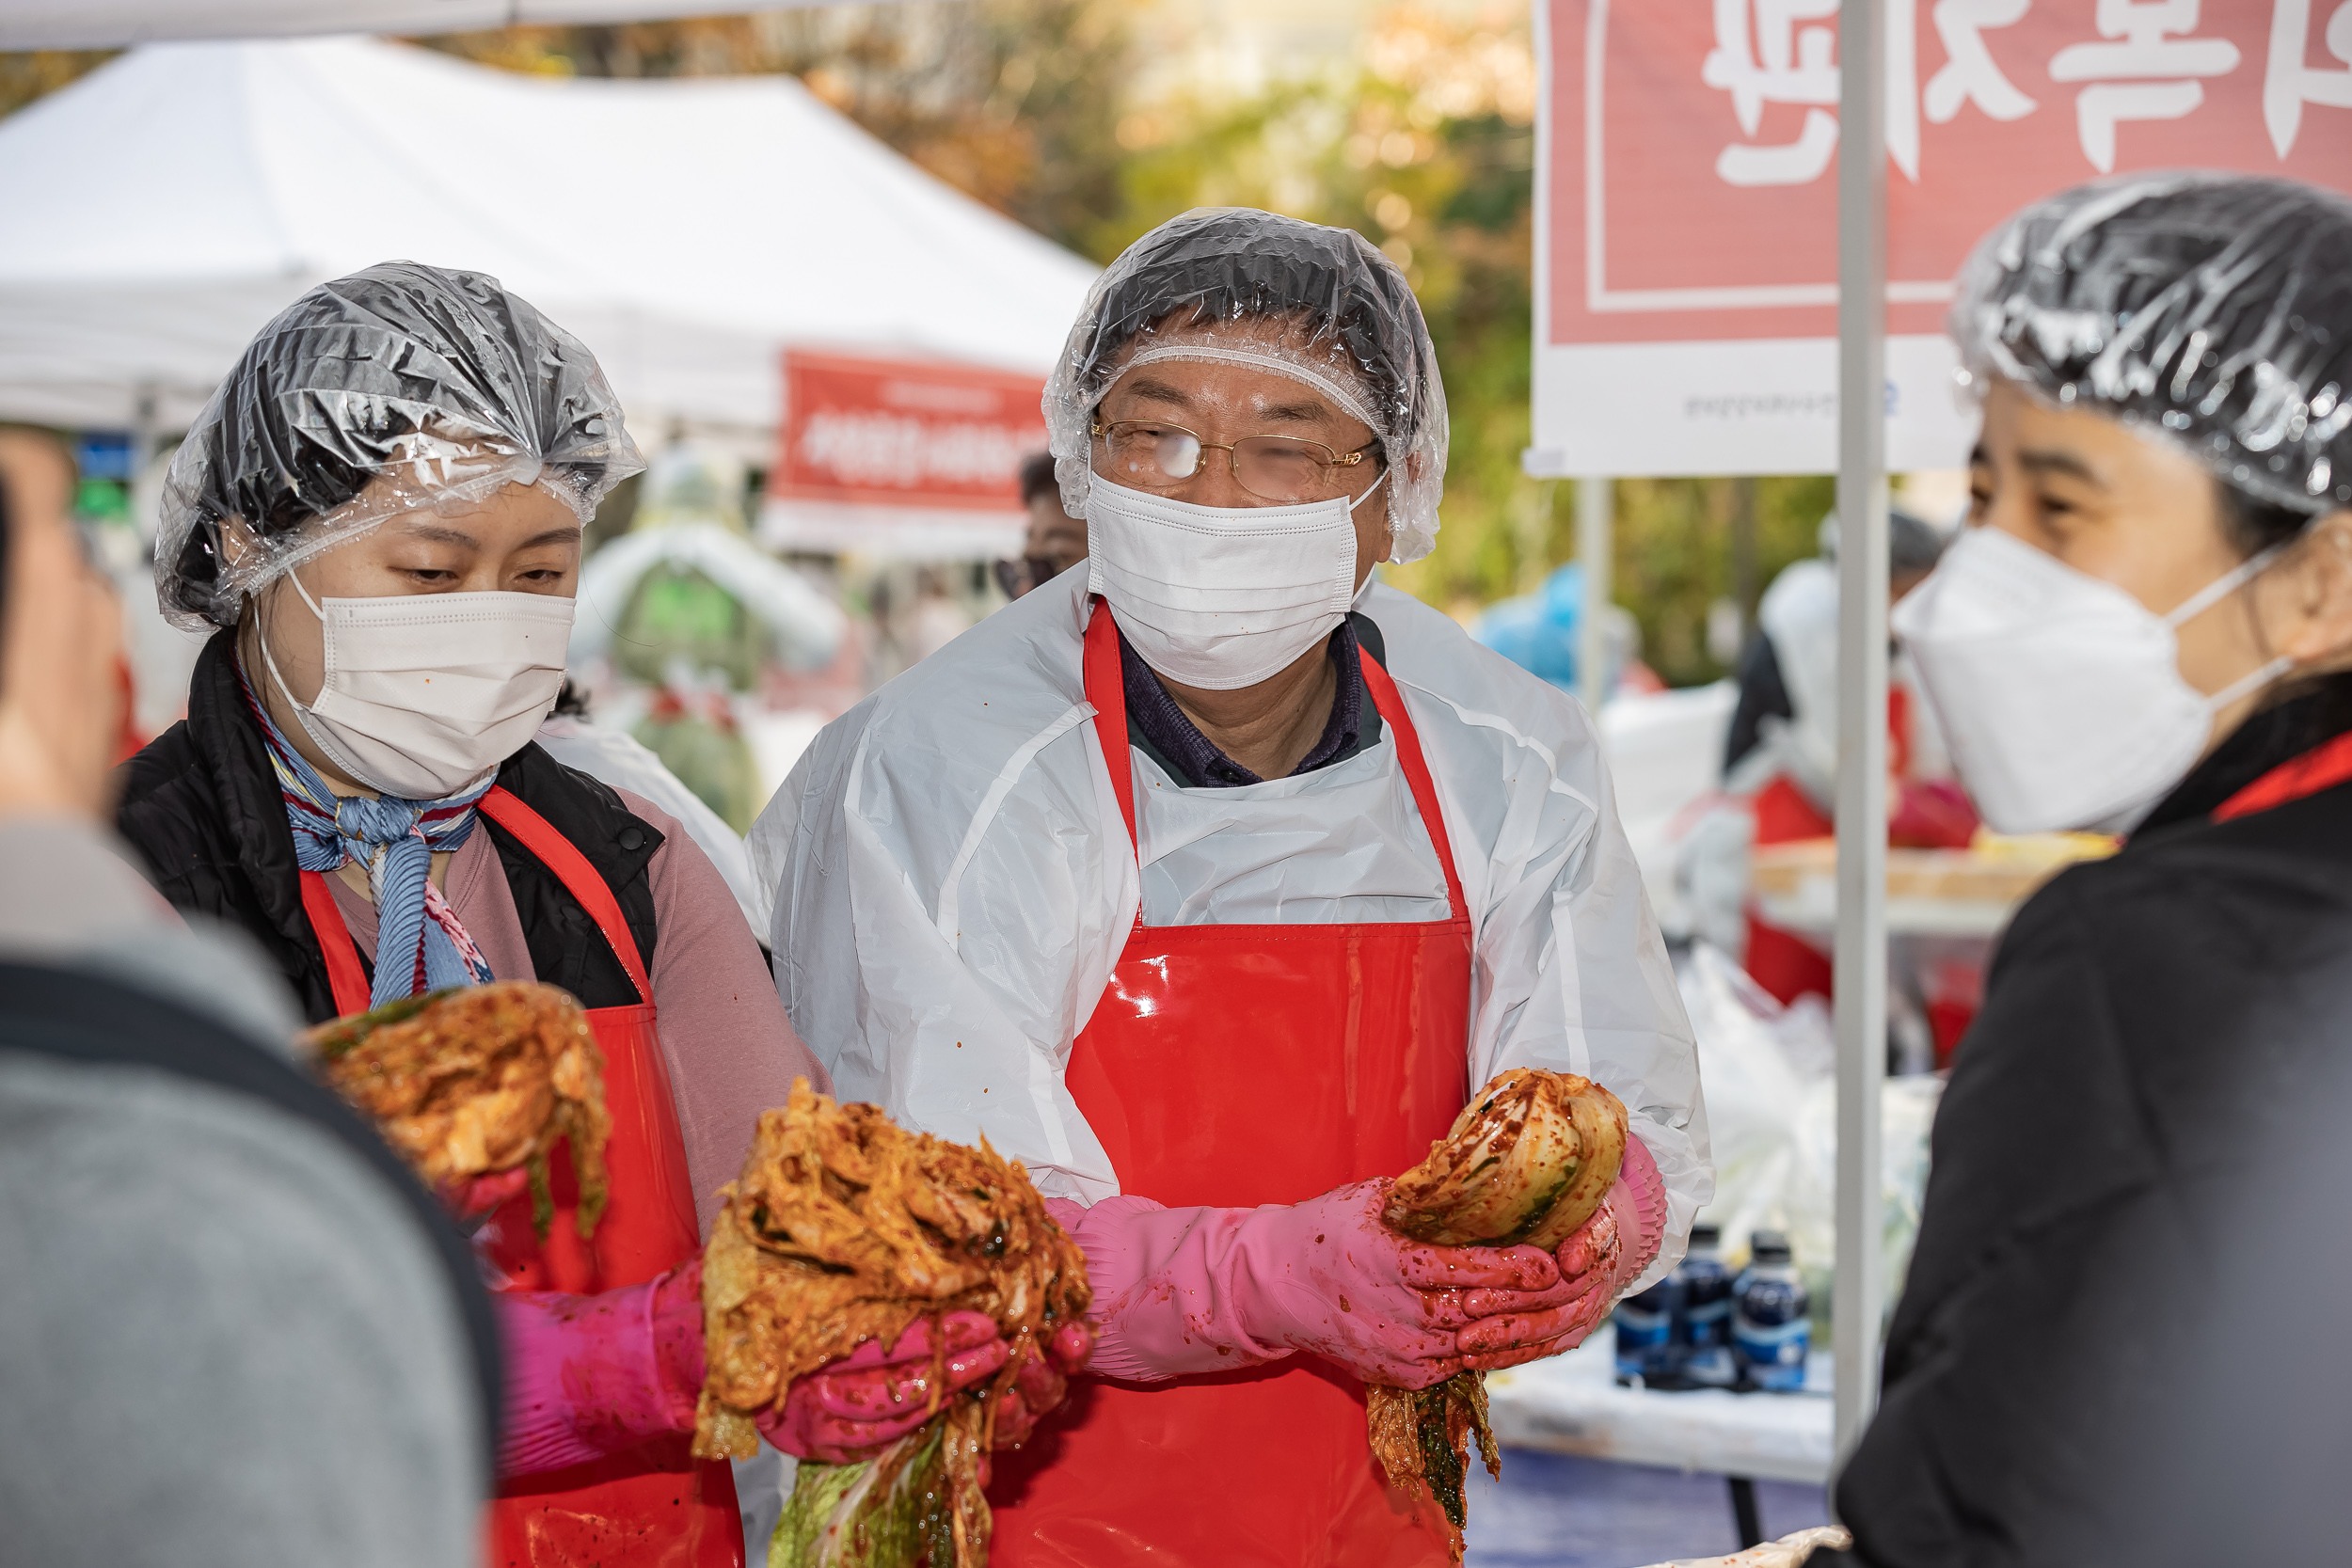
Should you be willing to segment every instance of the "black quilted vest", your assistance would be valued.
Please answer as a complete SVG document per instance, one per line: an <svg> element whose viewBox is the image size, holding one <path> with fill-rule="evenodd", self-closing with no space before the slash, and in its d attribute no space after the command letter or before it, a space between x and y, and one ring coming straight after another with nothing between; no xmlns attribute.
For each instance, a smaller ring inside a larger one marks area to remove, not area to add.
<svg viewBox="0 0 2352 1568"><path fill-rule="evenodd" d="M151 881L175 907L236 926L252 938L282 973L312 1022L337 1015L322 952L302 904L294 842L262 734L242 690L230 634L221 633L204 647L192 679L187 720L172 727L118 769L118 832L144 857ZM558 764L534 742L502 763L499 783L548 820L586 857L614 893L647 967L653 965L657 930L647 864L663 837L600 781ZM483 816L474 832L489 833L496 844L539 980L560 986L590 1008L635 1004L638 994L591 917L552 873L501 827Z"/></svg>

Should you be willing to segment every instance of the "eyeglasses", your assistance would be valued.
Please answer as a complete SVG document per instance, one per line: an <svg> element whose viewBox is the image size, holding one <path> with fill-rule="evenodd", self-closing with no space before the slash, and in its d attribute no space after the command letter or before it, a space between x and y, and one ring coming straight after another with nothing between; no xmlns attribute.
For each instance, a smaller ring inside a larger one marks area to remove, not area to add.
<svg viewBox="0 0 2352 1568"><path fill-rule="evenodd" d="M1233 477L1242 489L1261 499L1284 505L1324 499L1339 492L1344 480L1338 470L1359 467L1378 444L1377 439L1346 453L1316 441L1288 436L1252 436L1230 444L1206 442L1193 431L1162 421L1120 420L1105 424L1097 420L1091 433L1104 441L1108 458L1105 478L1135 487L1162 490L1186 482L1200 472L1204 451L1226 451Z"/></svg>

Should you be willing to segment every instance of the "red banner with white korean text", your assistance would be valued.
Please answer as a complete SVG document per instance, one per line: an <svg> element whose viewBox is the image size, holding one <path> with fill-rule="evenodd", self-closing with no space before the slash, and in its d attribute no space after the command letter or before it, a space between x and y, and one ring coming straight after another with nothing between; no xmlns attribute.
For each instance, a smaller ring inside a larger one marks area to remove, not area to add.
<svg viewBox="0 0 2352 1568"><path fill-rule="evenodd" d="M1539 283L1534 471L1555 474L1832 471L1836 465L1837 0L1537 0L1546 88L1539 132ZM2352 192L2352 0L1886 0L1889 462L1897 469L1962 463L1974 416L1952 398L1953 355L1941 331L1957 271L1979 237L2026 202L2103 174L2188 166L2286 176Z"/></svg>
<svg viewBox="0 0 2352 1568"><path fill-rule="evenodd" d="M787 350L784 359L785 414L760 525L762 538L776 547L973 558L1017 554L1023 528L1017 472L1024 457L1045 449L1041 376L943 362L907 361Z"/></svg>

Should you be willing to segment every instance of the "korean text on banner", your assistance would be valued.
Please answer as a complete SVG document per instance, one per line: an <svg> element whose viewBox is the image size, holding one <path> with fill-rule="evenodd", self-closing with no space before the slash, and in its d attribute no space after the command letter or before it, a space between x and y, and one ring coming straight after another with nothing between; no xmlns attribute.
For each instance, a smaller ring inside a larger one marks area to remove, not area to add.
<svg viewBox="0 0 2352 1568"><path fill-rule="evenodd" d="M1539 136L1538 309L1533 471L1545 475L1827 472L1836 467L1836 288L1837 0L1537 1L1546 87ZM1954 355L1940 334L1955 275L1975 241L2026 202L2106 173L2193 166L2291 177L2352 192L2352 0L1885 0L1889 467L1898 470L1962 465L1975 420L1953 395Z"/></svg>
<svg viewBox="0 0 2352 1568"><path fill-rule="evenodd" d="M787 351L785 356L785 415L759 529L773 547L974 559L1017 553L1024 530L1017 474L1024 456L1046 449L1041 377L949 363L892 360Z"/></svg>

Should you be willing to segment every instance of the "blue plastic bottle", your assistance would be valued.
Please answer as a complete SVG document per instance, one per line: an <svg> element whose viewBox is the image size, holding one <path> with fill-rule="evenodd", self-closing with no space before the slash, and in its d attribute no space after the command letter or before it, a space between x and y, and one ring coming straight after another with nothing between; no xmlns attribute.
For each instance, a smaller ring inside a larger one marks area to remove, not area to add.
<svg viewBox="0 0 2352 1568"><path fill-rule="evenodd" d="M1733 1278L1721 1258L1719 1227L1701 1224L1692 1227L1688 1253L1676 1272L1681 1286L1680 1311L1675 1332L1682 1377L1689 1382L1705 1386L1730 1386L1737 1382L1738 1370L1731 1344Z"/></svg>
<svg viewBox="0 0 2352 1568"><path fill-rule="evenodd" d="M1809 1294L1793 1265L1792 1251L1785 1234L1760 1230L1752 1236L1752 1263L1737 1282L1733 1325L1734 1347L1740 1369L1756 1386L1770 1391L1792 1391L1803 1387L1809 1344Z"/></svg>
<svg viewBox="0 0 2352 1568"><path fill-rule="evenodd" d="M1643 1292L1618 1301L1613 1313L1616 1373L1621 1379L1638 1376L1651 1383L1670 1378L1675 1369L1677 1348L1674 1341L1676 1304L1679 1291L1674 1275L1670 1275Z"/></svg>

